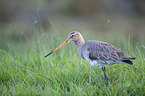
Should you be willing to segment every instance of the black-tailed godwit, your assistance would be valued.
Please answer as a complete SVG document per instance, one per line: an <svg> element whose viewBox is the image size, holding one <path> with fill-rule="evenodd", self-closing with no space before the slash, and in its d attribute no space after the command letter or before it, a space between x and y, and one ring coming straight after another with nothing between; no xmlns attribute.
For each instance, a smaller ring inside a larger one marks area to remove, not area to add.
<svg viewBox="0 0 145 96"><path fill-rule="evenodd" d="M71 41L74 41L77 47L77 50L79 54L81 57L89 62L90 62L91 66L98 66L102 67L102 69L104 73L105 77L105 82L107 86L108 82L108 78L109 79L106 73L105 66L119 63L126 63L132 65L134 65L134 61L133 63L130 59L135 59L135 57L132 57L128 55L122 51L118 48L108 43L100 41L92 40L90 40L85 43L85 42L82 36L79 32L75 31L72 31L68 36L68 38L60 45L55 49L45 56L46 57L48 56L66 44Z"/></svg>

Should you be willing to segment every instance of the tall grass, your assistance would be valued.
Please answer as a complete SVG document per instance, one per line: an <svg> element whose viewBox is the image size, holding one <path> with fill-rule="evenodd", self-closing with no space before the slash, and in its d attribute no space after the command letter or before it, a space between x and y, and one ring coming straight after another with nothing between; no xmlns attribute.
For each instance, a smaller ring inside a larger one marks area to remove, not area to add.
<svg viewBox="0 0 145 96"><path fill-rule="evenodd" d="M24 44L22 41L18 43L9 41L10 42L6 42L7 50L3 49L0 49L0 95L4 96L7 95L17 96L18 95L29 96L33 95L50 96L90 96L106 96L104 95L111 96L115 96L117 95L122 96L137 95L144 96L145 94L145 64L144 66L145 56L144 58L145 48L140 44L134 44L129 37L129 40L120 38L120 45L121 49L127 53L132 56L136 56L138 58L133 62L137 63L133 66L125 64L118 64L111 66L106 66L107 73L109 77L109 84L107 87L104 82L104 76L103 72L100 67L91 67L87 61L83 60L81 65L81 59L77 52L74 44L70 43L65 46L50 56L46 58L43 57L54 48L63 42L67 35L64 36L60 35L56 35L55 29L53 34L49 33L49 34L44 32L38 33L36 32L34 33L35 37L34 41L27 40L29 41Z"/></svg>

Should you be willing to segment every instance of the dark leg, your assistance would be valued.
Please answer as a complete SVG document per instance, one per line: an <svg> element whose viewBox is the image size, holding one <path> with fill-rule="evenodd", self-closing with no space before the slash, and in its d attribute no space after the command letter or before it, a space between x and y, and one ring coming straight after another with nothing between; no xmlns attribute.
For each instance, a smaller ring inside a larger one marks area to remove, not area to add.
<svg viewBox="0 0 145 96"><path fill-rule="evenodd" d="M104 71L105 80L105 84L108 85L108 79L109 79L106 73L106 71L105 67L102 67L103 73Z"/></svg>

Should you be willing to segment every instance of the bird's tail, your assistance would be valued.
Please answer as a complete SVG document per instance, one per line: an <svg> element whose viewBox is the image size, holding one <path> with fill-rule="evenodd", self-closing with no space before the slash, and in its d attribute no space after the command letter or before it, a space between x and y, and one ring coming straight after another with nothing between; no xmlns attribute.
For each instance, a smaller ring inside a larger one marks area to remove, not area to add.
<svg viewBox="0 0 145 96"><path fill-rule="evenodd" d="M123 57L122 62L132 65L136 64L129 59L137 59L134 57L130 57L128 58L124 58Z"/></svg>

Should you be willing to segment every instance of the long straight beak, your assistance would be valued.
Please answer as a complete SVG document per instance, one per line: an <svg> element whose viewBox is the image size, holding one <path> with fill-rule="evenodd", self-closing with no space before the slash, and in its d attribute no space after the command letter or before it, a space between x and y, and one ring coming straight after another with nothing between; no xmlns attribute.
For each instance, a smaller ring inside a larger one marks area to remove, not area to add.
<svg viewBox="0 0 145 96"><path fill-rule="evenodd" d="M70 42L69 38L68 40L67 38L64 42L55 49L45 56L45 58L50 55L54 52L59 49L63 46Z"/></svg>

